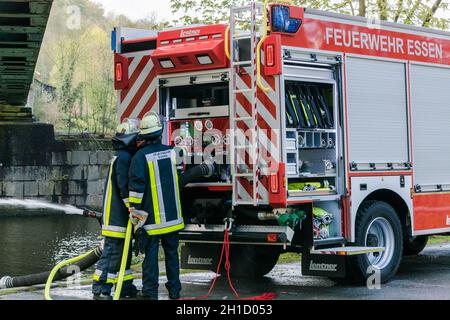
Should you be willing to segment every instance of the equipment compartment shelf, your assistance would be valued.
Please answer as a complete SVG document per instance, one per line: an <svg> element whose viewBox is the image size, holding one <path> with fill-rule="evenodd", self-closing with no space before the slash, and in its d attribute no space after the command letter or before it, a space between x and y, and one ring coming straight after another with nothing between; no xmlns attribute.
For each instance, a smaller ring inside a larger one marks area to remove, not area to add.
<svg viewBox="0 0 450 320"><path fill-rule="evenodd" d="M289 196L297 197L312 196L317 195L319 196L332 195L336 194L336 191L332 190L326 191L321 190L311 191L304 191L297 190L293 191L289 191L288 190Z"/></svg>

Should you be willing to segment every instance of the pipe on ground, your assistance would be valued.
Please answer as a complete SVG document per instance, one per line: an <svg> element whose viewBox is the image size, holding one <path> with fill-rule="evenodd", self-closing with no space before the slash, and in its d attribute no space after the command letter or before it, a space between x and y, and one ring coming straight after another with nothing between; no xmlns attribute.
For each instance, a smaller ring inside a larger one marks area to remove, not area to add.
<svg viewBox="0 0 450 320"><path fill-rule="evenodd" d="M45 283L50 275L50 271L40 273L23 276L13 277L5 276L0 279L0 289L4 289L31 286ZM60 280L65 279L77 273L85 270L95 264L99 259L101 255L103 250L102 245L100 245L94 249L92 253L85 258L74 264L64 267L60 270L59 270L54 279L55 280Z"/></svg>

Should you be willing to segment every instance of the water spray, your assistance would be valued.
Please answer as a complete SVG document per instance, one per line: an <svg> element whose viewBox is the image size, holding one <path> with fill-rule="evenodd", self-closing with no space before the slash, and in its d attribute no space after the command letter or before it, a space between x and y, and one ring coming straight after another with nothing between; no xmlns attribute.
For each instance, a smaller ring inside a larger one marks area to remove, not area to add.
<svg viewBox="0 0 450 320"><path fill-rule="evenodd" d="M58 211L62 211L67 214L82 215L84 210L71 205L64 205L54 204L44 201L35 200L27 199L22 200L20 199L0 199L0 206L9 207L23 207L27 209L48 209Z"/></svg>

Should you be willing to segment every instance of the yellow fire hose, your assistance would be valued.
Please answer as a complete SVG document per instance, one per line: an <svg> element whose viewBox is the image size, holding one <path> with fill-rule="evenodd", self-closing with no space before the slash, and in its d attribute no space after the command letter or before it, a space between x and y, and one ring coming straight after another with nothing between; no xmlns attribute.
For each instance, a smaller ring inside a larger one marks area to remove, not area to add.
<svg viewBox="0 0 450 320"><path fill-rule="evenodd" d="M61 262L54 267L51 272L47 280L45 287L44 296L45 300L53 300L50 295L50 291L51 285L55 276L59 270L65 266L73 264L85 258L89 255L95 251L95 249L84 254L74 258L64 261Z"/></svg>
<svg viewBox="0 0 450 320"><path fill-rule="evenodd" d="M127 226L127 227L125 240L121 263L118 280L113 300L119 300L122 288L126 267L131 240L132 230L132 224L130 219ZM96 250L92 250L77 257L58 263L52 270L48 278L45 286L44 295L45 300L53 300L50 294L51 285L58 271L65 266L73 264L85 258Z"/></svg>
<svg viewBox="0 0 450 320"><path fill-rule="evenodd" d="M120 298L126 267L131 239L132 232L133 226L130 219L129 219L127 227L125 240L123 253L122 255L122 259L120 268L119 275L113 300L119 300Z"/></svg>

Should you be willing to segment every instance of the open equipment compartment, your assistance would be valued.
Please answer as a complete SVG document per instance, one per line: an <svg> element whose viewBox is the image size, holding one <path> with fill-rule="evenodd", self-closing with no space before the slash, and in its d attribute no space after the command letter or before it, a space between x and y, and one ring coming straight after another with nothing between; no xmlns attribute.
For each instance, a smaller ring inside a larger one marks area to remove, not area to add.
<svg viewBox="0 0 450 320"><path fill-rule="evenodd" d="M284 142L284 154L286 162L286 169L288 189L288 201L292 203L310 201L313 205L313 223L314 245L319 246L342 241L341 196L343 192L343 178L344 174L340 113L340 96L339 79L341 70L337 59L333 58L331 63L323 63L329 61L329 56L318 61L312 61L309 55L293 51L285 52L283 79L284 90L282 102L284 103L286 135Z"/></svg>
<svg viewBox="0 0 450 320"><path fill-rule="evenodd" d="M336 122L335 93L334 84L329 84L290 80L285 80L286 128L286 152L289 196L334 195L338 194L337 182L338 174L338 151Z"/></svg>
<svg viewBox="0 0 450 320"><path fill-rule="evenodd" d="M184 76L172 76L168 75L160 78L160 95L163 107L171 120L208 118L225 117L229 117L229 83L228 72L213 71L215 72L195 73Z"/></svg>

